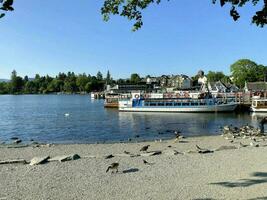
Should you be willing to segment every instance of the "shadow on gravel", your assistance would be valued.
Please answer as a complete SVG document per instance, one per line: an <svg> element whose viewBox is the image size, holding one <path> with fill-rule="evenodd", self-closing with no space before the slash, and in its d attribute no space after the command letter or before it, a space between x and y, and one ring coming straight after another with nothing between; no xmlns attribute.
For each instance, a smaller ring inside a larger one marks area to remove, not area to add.
<svg viewBox="0 0 267 200"><path fill-rule="evenodd" d="M267 196L265 197L261 197L249 199L247 200L267 200Z"/></svg>
<svg viewBox="0 0 267 200"><path fill-rule="evenodd" d="M234 182L233 180L232 182L230 181L221 182L211 183L209 184L216 185L220 185L220 186L232 188L237 187L245 187L254 186L252 185L267 183L267 172L255 172L251 175L252 177L253 178L243 179L239 179L241 180ZM260 199L267 199L266 197L261 197L263 198L257 198Z"/></svg>
<svg viewBox="0 0 267 200"><path fill-rule="evenodd" d="M196 199L192 199L195 200L216 200L212 198L198 198Z"/></svg>
<svg viewBox="0 0 267 200"><path fill-rule="evenodd" d="M122 171L122 173L134 173L139 171L139 169L137 168L132 168Z"/></svg>

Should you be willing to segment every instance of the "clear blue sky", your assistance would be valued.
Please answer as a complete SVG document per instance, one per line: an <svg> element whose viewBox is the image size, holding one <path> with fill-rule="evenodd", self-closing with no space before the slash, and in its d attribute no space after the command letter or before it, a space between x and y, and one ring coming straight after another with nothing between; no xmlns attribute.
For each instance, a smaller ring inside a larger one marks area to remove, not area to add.
<svg viewBox="0 0 267 200"><path fill-rule="evenodd" d="M230 65L235 61L241 58L249 58L259 63L267 65L267 28L259 28L251 24L251 16L255 8L248 6L241 10L242 18L236 23L229 17L229 7L222 8L218 5L213 5L210 0L173 0L169 2L163 0L162 4L149 7L144 13L144 27L137 32L131 32L132 23L124 18L113 16L109 22L103 22L100 12L103 0L79 0L75 1L67 0L62 1L48 0L29 0L25 1L15 0L15 11L0 20L0 78L9 78L11 70L16 69L19 75L23 76L27 74L32 77L37 73L44 75L48 74L53 76L60 72L74 71L76 73L86 73L95 74L99 70L106 74L108 68L114 78L127 77L134 72L141 75L182 74L195 75L199 69L206 71L211 70L222 71L228 74Z"/></svg>

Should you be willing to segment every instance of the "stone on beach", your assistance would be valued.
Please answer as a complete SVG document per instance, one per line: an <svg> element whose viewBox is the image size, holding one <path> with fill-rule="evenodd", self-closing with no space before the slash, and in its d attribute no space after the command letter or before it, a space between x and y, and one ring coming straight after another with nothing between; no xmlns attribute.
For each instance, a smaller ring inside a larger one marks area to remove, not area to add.
<svg viewBox="0 0 267 200"><path fill-rule="evenodd" d="M175 150L169 150L163 153L166 155L170 155L169 156L181 154L183 154Z"/></svg>
<svg viewBox="0 0 267 200"><path fill-rule="evenodd" d="M219 148L215 149L215 151L228 150L239 149L235 146L220 146Z"/></svg>
<svg viewBox="0 0 267 200"><path fill-rule="evenodd" d="M68 155L56 156L47 160L50 162L53 161L65 162L66 161L77 160L81 158L78 154L71 154L73 155Z"/></svg>
<svg viewBox="0 0 267 200"><path fill-rule="evenodd" d="M32 158L31 162L30 160L30 165L37 165L46 163L50 157L51 156L45 156L41 157L36 157Z"/></svg>
<svg viewBox="0 0 267 200"><path fill-rule="evenodd" d="M27 161L23 159L16 159L12 160L8 160L0 161L0 165L5 164L27 164Z"/></svg>
<svg viewBox="0 0 267 200"><path fill-rule="evenodd" d="M139 155L146 157L147 156L153 156L162 154L162 151L152 151L151 152L143 153Z"/></svg>

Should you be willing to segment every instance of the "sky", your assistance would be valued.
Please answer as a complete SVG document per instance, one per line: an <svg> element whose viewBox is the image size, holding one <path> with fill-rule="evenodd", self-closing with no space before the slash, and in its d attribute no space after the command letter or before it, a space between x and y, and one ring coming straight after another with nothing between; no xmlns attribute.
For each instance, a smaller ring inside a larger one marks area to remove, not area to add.
<svg viewBox="0 0 267 200"><path fill-rule="evenodd" d="M239 59L248 58L259 64L267 65L267 27L261 28L251 24L251 17L256 8L250 5L240 9L241 19L235 23L229 15L229 6L221 8L219 4L215 5L209 0L172 0L168 2L164 0L160 5L153 5L144 11L143 16L144 27L135 33L131 31L133 22L118 16L111 16L110 22L104 22L100 12L104 0L71 0L58 1L52 0L32 0L22 1L16 0L14 4L15 11L8 14L0 20L0 78L9 78L12 70L15 69L20 76L34 77L35 74L55 76L59 72L65 72L72 71L76 73L84 73L94 75L100 71L105 75L108 69L113 78L127 78L132 73L137 73L142 76L149 75L156 76L164 74L186 74L192 76L196 74L200 69L206 71L220 71L230 74L230 65Z"/></svg>

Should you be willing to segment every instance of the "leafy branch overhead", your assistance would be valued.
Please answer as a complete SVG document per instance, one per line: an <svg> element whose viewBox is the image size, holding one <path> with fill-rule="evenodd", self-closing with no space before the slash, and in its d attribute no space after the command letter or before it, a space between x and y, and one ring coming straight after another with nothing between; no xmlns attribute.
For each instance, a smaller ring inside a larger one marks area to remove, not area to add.
<svg viewBox="0 0 267 200"><path fill-rule="evenodd" d="M159 4L164 0L105 0L101 12L104 17L104 20L108 22L110 15L119 15L127 18L134 21L133 31L135 31L142 27L143 23L142 18L142 11L146 8L151 4ZM212 0L212 4L216 4L218 1L222 7L227 4L231 5L232 7L230 11L230 14L234 21L237 21L240 17L239 13L237 9L238 7L242 7L246 4L251 2L254 7L255 6L261 3L263 4L262 10L257 11L252 18L252 22L259 26L263 27L267 22L267 0ZM170 0L165 0L168 1Z"/></svg>
<svg viewBox="0 0 267 200"><path fill-rule="evenodd" d="M0 6L1 6L0 8L3 12L12 11L15 9L12 7L13 3L13 0L0 0ZM0 18L1 18L5 16L5 13L0 13Z"/></svg>
<svg viewBox="0 0 267 200"><path fill-rule="evenodd" d="M164 0L104 0L103 7L102 5L101 12L105 21L109 21L110 15L119 15L128 19L134 21L133 31L140 29L143 25L143 20L142 18L143 10L152 4L159 4ZM211 0L213 4L219 3L222 7L226 5L231 5L230 14L234 21L237 21L240 17L238 10L239 9L249 3L255 6L262 6L262 8L255 12L255 13L252 17L252 22L258 26L262 27L267 24L267 0ZM6 12L14 10L12 6L13 6L13 0L0 0L0 9L2 10L2 14L0 10L0 18L5 16ZM170 1L166 0L164 1Z"/></svg>

